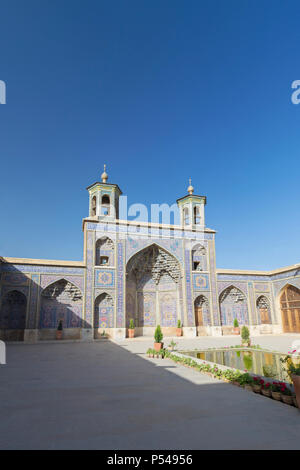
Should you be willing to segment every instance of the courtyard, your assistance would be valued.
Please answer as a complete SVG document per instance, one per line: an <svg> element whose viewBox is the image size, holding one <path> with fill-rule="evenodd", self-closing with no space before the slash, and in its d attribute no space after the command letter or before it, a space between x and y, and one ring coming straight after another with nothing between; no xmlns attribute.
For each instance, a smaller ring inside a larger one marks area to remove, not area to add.
<svg viewBox="0 0 300 470"><path fill-rule="evenodd" d="M7 365L0 367L1 381L0 398L1 402L0 449L300 449L300 413L297 409L219 381L166 359L149 359L144 352L152 345L152 339L138 338L117 343L103 340L87 343L71 342L30 344L7 344ZM182 349L233 345L237 343L236 337L178 339ZM286 352L296 336L282 335L277 337L263 336L255 339L256 344Z"/></svg>

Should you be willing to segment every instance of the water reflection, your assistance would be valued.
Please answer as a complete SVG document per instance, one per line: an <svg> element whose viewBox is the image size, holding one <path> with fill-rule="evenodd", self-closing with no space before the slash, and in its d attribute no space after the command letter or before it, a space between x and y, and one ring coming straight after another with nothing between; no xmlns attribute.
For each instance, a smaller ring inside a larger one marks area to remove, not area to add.
<svg viewBox="0 0 300 470"><path fill-rule="evenodd" d="M260 351L256 351L236 350L233 349L229 350L213 350L197 352L198 351L189 351L191 352L182 351L184 354L207 361L235 368L241 370L246 370L252 373L283 381L290 381L286 372L284 369L280 359L283 355L275 353L268 353Z"/></svg>

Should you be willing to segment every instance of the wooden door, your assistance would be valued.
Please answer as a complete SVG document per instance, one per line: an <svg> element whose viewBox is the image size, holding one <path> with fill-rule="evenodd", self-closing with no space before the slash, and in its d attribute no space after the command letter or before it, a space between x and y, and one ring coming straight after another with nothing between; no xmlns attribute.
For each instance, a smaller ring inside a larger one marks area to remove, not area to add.
<svg viewBox="0 0 300 470"><path fill-rule="evenodd" d="M293 286L287 286L284 290L281 296L280 300L282 317L283 329L284 332L293 333L300 333L300 290Z"/></svg>
<svg viewBox="0 0 300 470"><path fill-rule="evenodd" d="M196 326L203 326L203 319L202 306L197 306L196 304L195 308L195 312Z"/></svg>

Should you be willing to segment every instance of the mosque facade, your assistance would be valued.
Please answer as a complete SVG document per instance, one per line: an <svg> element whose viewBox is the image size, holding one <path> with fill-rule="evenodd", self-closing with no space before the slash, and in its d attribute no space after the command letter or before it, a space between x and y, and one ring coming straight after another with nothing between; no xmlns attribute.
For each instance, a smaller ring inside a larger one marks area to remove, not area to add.
<svg viewBox="0 0 300 470"><path fill-rule="evenodd" d="M183 335L187 337L233 335L233 323L236 318L240 326L247 325L252 335L287 333L300 333L300 264L271 271L241 271L216 268L215 238L216 232L205 225L206 196L194 195L194 189L190 184L187 194L177 200L180 216L180 223L175 225L124 220L119 218L119 201L122 193L118 185L109 183L105 168L100 180L87 188L89 195L89 216L83 220L84 243L83 262L27 259L0 257L0 339L7 341L24 341L33 342L54 339L58 323L62 322L64 339L92 340L101 338L102 332L119 341L127 336L129 323L133 318L136 336L153 336L156 325L160 324L165 336L174 336L178 320L183 324Z"/></svg>

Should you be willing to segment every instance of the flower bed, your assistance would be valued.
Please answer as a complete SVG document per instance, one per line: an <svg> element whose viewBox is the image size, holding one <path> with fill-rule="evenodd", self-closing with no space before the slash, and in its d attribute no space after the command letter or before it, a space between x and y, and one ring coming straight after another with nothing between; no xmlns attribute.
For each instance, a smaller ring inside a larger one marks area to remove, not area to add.
<svg viewBox="0 0 300 470"><path fill-rule="evenodd" d="M250 373L228 367L206 362L200 359L188 357L181 353L167 350L161 350L159 354L150 348L147 352L148 357L157 357L168 358L175 362L194 369L202 373L205 373L213 377L254 392L262 395L293 406L297 406L297 404L295 396L290 385L284 382L269 382L264 378L259 376L255 376Z"/></svg>

